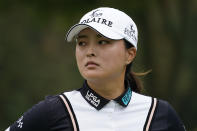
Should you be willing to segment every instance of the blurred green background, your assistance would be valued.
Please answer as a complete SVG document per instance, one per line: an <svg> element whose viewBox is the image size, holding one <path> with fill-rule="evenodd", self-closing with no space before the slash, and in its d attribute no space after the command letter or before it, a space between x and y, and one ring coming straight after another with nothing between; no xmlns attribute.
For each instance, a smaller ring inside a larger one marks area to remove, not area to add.
<svg viewBox="0 0 197 131"><path fill-rule="evenodd" d="M125 12L132 17L138 27L139 33L139 39L137 57L134 63L133 71L138 72L143 72L147 70L152 69L151 73L142 78L145 88L143 94L149 95L167 100L174 107L189 131L197 131L197 104L195 100L197 100L196 86L197 76L197 61L196 57L197 47L197 38L196 34L197 26L197 0L0 0L0 87L1 91L0 100L0 131L6 128L12 123L18 119L21 115L35 104L44 99L45 96L57 94L62 92L81 87L83 81L76 67L75 54L75 45L66 43L64 39L66 32L71 26L79 21L83 14L95 8L105 6L117 8Z"/></svg>

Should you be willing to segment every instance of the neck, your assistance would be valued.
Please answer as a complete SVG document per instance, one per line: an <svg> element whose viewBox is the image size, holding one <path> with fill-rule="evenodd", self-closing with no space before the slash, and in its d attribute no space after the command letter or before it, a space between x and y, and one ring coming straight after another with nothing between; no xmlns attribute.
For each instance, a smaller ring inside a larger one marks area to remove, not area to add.
<svg viewBox="0 0 197 131"><path fill-rule="evenodd" d="M110 100L114 99L118 97L125 91L124 82L124 77L120 78L119 78L111 80L102 80L98 81L100 80L94 81L87 81L88 84L91 89L92 89L101 96L105 98Z"/></svg>

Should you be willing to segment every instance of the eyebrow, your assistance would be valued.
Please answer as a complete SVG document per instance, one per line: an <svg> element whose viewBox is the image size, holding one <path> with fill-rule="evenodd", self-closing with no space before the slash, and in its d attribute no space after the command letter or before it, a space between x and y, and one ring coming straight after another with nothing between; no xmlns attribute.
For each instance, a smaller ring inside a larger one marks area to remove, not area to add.
<svg viewBox="0 0 197 131"><path fill-rule="evenodd" d="M83 38L88 38L88 36L86 35L78 35L77 34L76 39Z"/></svg>
<svg viewBox="0 0 197 131"><path fill-rule="evenodd" d="M86 35L78 35L77 34L76 39L84 38L88 38L88 36ZM99 34L97 34L96 37L98 38L105 37Z"/></svg>

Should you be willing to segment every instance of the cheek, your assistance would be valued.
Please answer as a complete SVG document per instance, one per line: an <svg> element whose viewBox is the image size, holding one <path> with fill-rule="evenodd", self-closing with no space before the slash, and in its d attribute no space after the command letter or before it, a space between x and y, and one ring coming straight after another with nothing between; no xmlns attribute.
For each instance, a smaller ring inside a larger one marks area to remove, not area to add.
<svg viewBox="0 0 197 131"><path fill-rule="evenodd" d="M120 47L117 52L117 50L114 50L107 52L106 51L104 55L103 53L103 59L105 62L106 69L107 68L110 70L122 70L125 66L125 53L124 51L120 51Z"/></svg>
<svg viewBox="0 0 197 131"><path fill-rule="evenodd" d="M79 69L80 71L81 69L83 64L82 61L83 56L81 51L80 50L76 48L75 54L76 58L77 65Z"/></svg>

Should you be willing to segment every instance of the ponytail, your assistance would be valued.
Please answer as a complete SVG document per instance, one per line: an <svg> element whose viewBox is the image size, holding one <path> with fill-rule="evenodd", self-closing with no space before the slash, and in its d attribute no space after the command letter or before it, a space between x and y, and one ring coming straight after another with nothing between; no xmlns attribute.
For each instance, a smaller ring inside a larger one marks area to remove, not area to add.
<svg viewBox="0 0 197 131"><path fill-rule="evenodd" d="M143 88L143 86L142 82L139 77L139 76L143 76L151 72L151 70L146 71L148 72L140 73L136 73L132 71L131 72L132 63L132 62L126 66L125 79L127 81L128 81L131 87L134 92L141 93ZM134 46L128 42L129 41L123 40L125 41L125 45L126 49L128 49Z"/></svg>
<svg viewBox="0 0 197 131"><path fill-rule="evenodd" d="M134 92L141 93L142 89L143 89L143 85L141 81L136 74L137 73L131 72L130 73L130 69L132 65L132 64L131 62L128 66L127 64L125 76L125 81L126 79L129 83L131 87Z"/></svg>

